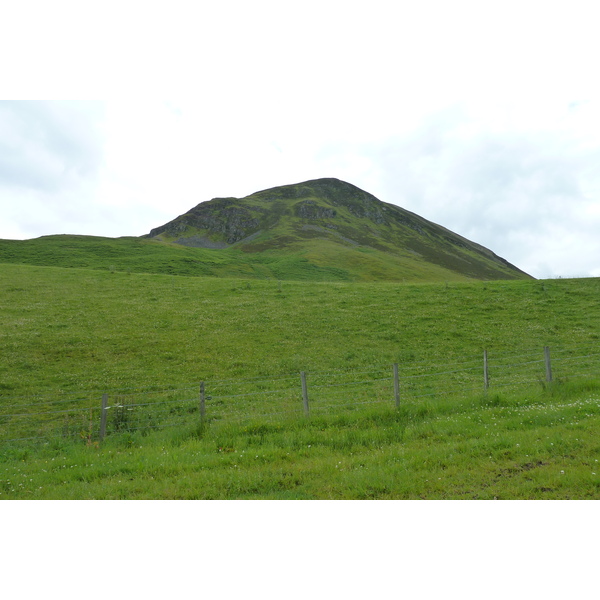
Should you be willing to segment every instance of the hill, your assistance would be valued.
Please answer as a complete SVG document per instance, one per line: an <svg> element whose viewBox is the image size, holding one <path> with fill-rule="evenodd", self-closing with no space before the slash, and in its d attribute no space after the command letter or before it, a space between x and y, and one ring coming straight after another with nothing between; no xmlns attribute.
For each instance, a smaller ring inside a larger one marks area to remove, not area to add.
<svg viewBox="0 0 600 600"><path fill-rule="evenodd" d="M46 266L86 268L123 272L235 278L310 281L380 281L413 282L526 279L532 278L489 250L397 206L385 203L352 185L335 179L320 179L261 191L242 199L219 198L204 202L170 222L154 229L147 236L114 238L76 235L51 235L29 240L0 240L0 262Z"/></svg>
<svg viewBox="0 0 600 600"><path fill-rule="evenodd" d="M262 253L299 254L316 267L345 270L355 278L427 280L455 279L459 277L475 279L521 279L529 276L491 251L417 215L392 204L385 203L354 185L332 178L326 178L264 190L243 198L217 198L200 204L168 223L152 230L147 237L187 246L216 249L235 248L247 253Z"/></svg>

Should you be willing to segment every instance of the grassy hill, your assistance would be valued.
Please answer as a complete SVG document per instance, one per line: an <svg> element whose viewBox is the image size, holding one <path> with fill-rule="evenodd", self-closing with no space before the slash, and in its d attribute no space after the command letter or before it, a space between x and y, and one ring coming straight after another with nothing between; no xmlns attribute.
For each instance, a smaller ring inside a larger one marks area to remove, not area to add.
<svg viewBox="0 0 600 600"><path fill-rule="evenodd" d="M170 222L151 231L149 238L171 241L188 246L215 248L235 248L247 253L281 253L300 256L319 268L333 268L348 272L347 279L392 280L454 280L458 278L481 279L519 279L530 277L489 250L417 215L392 204L388 204L351 184L332 178L326 178L264 190L243 198L218 198L202 203Z"/></svg>
<svg viewBox="0 0 600 600"><path fill-rule="evenodd" d="M30 240L0 240L0 262L63 267L81 267L111 271L291 281L386 281L407 282L530 279L526 274L485 248L396 206L382 202L351 184L332 179L324 179L262 191L242 199L217 199L200 204L189 212L154 230L145 238L125 237L116 239L90 236L64 235L47 236Z"/></svg>
<svg viewBox="0 0 600 600"><path fill-rule="evenodd" d="M14 423L39 423L41 433L46 409L56 414L80 405L89 416L105 391L112 398L135 394L136 402L152 401L158 391L184 388L190 411L160 413L175 426L135 432L109 435L103 445L54 436L43 444L4 443L0 498L598 498L597 466L600 395L597 358L600 333L600 280L510 281L413 284L277 281L141 274L104 270L0 264L1 361L0 366L0 431L7 440ZM288 398L268 391L286 388L288 380L297 412L264 419L260 414ZM553 386L544 384L542 348L547 345L565 358L557 364ZM298 371L308 372L313 412L308 420L302 416ZM198 429L198 382L204 380L212 396L208 403L209 424ZM401 408L396 410L388 376L392 363L399 363L403 378ZM491 389L484 395L481 380L481 360L484 347L493 361ZM222 400L210 389L239 381L241 387ZM411 395L409 382L422 379L432 387ZM361 385L334 387L348 374ZM502 387L503 372L517 377L511 386ZM531 363L531 371L519 371L513 363ZM441 376L429 378L429 367Z"/></svg>

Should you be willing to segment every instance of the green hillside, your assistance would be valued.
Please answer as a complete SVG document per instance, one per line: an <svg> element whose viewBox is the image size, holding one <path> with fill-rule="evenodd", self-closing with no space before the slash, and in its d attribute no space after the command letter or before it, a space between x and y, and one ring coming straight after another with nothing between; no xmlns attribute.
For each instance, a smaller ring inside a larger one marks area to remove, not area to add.
<svg viewBox="0 0 600 600"><path fill-rule="evenodd" d="M0 309L2 314L0 379L2 388L14 394L63 389L111 389L136 385L169 385L211 377L246 376L343 367L358 368L375 363L390 364L408 359L436 361L479 353L485 348L503 353L552 345L595 344L600 334L599 283L598 279L410 284L387 283L305 282L188 277L0 264Z"/></svg>
<svg viewBox="0 0 600 600"><path fill-rule="evenodd" d="M396 206L384 203L356 187L338 180L324 179L259 192L243 199L217 199L203 203L171 222L155 229L146 237L111 238L71 235L52 235L30 240L0 240L0 262L63 267L80 267L110 271L293 281L380 281L413 282L526 279L530 277L489 250Z"/></svg>
<svg viewBox="0 0 600 600"><path fill-rule="evenodd" d="M0 261L7 263L84 268L111 271L233 278L311 281L469 281L468 277L432 264L404 261L376 250L366 249L355 251L322 240L314 241L309 248L292 252L273 250L257 253L247 253L235 248L219 249L192 248L177 244L132 237L115 238L69 235L56 235L27 240L0 240Z"/></svg>
<svg viewBox="0 0 600 600"><path fill-rule="evenodd" d="M598 375L600 330L599 279L412 284L278 281L190 277L0 264L0 346L0 432L4 441L18 434L50 436L46 441L3 442L0 498L600 498L597 473L600 384ZM110 433L102 445L84 436L88 421L93 430L103 392L111 398ZM139 418L153 417L148 429L126 432L128 397L139 403ZM205 381L209 395L205 428L198 428L198 381ZM311 418L303 418L299 371L307 372L311 397ZM552 348L555 372L554 385L545 385L542 348ZM482 349L490 352L492 383L488 394L482 392ZM394 408L391 364L399 363L401 374L401 405ZM68 429L72 411L81 411L83 429Z"/></svg>
<svg viewBox="0 0 600 600"><path fill-rule="evenodd" d="M264 190L243 198L219 198L204 202L170 222L151 231L149 238L171 241L188 246L214 248L235 248L247 253L282 253L301 256L315 267L339 269L347 272L346 279L371 280L406 280L410 281L472 279L519 279L530 277L489 250L419 216L392 204L385 203L353 185L333 178L326 178Z"/></svg>

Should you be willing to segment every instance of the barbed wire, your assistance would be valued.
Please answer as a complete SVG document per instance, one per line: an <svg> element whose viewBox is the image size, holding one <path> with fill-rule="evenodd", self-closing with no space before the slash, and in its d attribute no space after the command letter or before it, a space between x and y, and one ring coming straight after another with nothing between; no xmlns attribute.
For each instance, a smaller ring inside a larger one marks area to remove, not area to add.
<svg viewBox="0 0 600 600"><path fill-rule="evenodd" d="M459 373L463 373L469 370L479 370L483 367L476 367L478 368L472 367L474 368L449 371L438 372L421 374L417 375L406 375L402 373L399 373L399 379L415 379L419 378L432 377L442 375L454 374Z"/></svg>
<svg viewBox="0 0 600 600"><path fill-rule="evenodd" d="M575 360L581 360L587 358L593 358L600 357L600 353L596 354L592 354L577 356L569 356L569 357L554 359L558 362L565 362Z"/></svg>
<svg viewBox="0 0 600 600"><path fill-rule="evenodd" d="M252 396L256 396L283 393L288 393L296 390L293 388L288 388L281 390L275 390L261 391L249 392L238 394L228 394L230 395L222 394L211 394L211 399L215 400L215 399L238 398Z"/></svg>
<svg viewBox="0 0 600 600"><path fill-rule="evenodd" d="M129 407L133 408L147 406L158 406L170 404L182 404L187 403L198 402L198 399L191 399L193 400L185 399L177 399L179 400L174 400L159 402L140 403L134 404L115 404L112 406L107 406L106 410L113 408L129 408ZM103 410L100 407L99 410Z"/></svg>
<svg viewBox="0 0 600 600"><path fill-rule="evenodd" d="M365 380L356 382L347 382L335 384L311 384L311 389L318 388L316 389L323 388L342 387L358 385L362 385L381 382L382 381L391 381L391 377L387 378L382 378L369 380Z"/></svg>
<svg viewBox="0 0 600 600"><path fill-rule="evenodd" d="M273 381L289 379L298 379L298 373L293 374L289 374L283 374L279 376L271 376L269 377L265 376L250 378L246 378L242 381L248 382L255 381ZM228 383L232 382L237 383L241 380L233 378L231 379L216 379L198 380L200 381L210 382L211 384Z"/></svg>
<svg viewBox="0 0 600 600"><path fill-rule="evenodd" d="M237 412L231 413L227 413L222 416L228 416L227 422L246 419L257 419L267 417L282 415L296 415L302 413L303 411L301 408L297 409L291 408L284 411L276 411L264 413L254 413L250 414ZM224 420L220 417L217 421L220 423ZM213 420L209 417L209 421Z"/></svg>
<svg viewBox="0 0 600 600"><path fill-rule="evenodd" d="M423 367L420 365L425 365L429 368L443 368L461 366L470 364L475 363L480 364L483 356L478 356L471 359L464 361L460 362L440 363L433 363L425 361L421 362L399 362L399 368L406 369L420 369Z"/></svg>
<svg viewBox="0 0 600 600"><path fill-rule="evenodd" d="M31 406L40 406L40 404L58 404L71 403L81 401L91 401L90 396L85 398L74 399L56 400L48 400L41 402L36 402L28 404L11 405L12 408L25 408ZM7 399L11 399L6 397L0 397L0 400ZM101 394L96 397L100 398Z"/></svg>
<svg viewBox="0 0 600 600"><path fill-rule="evenodd" d="M9 400L20 400L25 399L32 400L36 398L39 400L33 404L19 405L23 407L33 405L38 405L41 401L48 404L55 404L68 402L90 400L91 397L96 398L101 398L104 393L117 394L122 396L146 394L171 392L184 391L198 388L199 383L196 385L186 385L186 387L173 387L167 388L161 387L155 390L156 386L150 386L147 388L140 388L136 387L128 388L120 388L112 390L106 388L81 391L66 392L59 390L53 393L62 396L67 394L83 396L76 401L71 398L62 400L47 399L47 395L32 394L28 395L10 396L0 394L0 401ZM138 390L133 394L129 394L123 393L132 390Z"/></svg>
<svg viewBox="0 0 600 600"><path fill-rule="evenodd" d="M358 370L349 367L342 369L330 369L322 371L318 370L312 370L306 369L305 372L307 375L318 376L333 376L351 373L356 374L363 374L372 373L387 372L392 369L392 365L386 362L385 364L375 365L368 367L362 367Z"/></svg>
<svg viewBox="0 0 600 600"><path fill-rule="evenodd" d="M494 364L490 365L488 362L488 368L492 369L496 369L515 368L533 364L545 363L545 359L541 359L537 360L528 361L520 363L504 364L505 365Z"/></svg>
<svg viewBox="0 0 600 600"><path fill-rule="evenodd" d="M389 404L389 400L367 400L369 401L343 403L343 405L338 404L334 404L318 405L311 406L311 412L316 411L322 410L337 409L349 406L354 406L370 404L383 404L381 403Z"/></svg>
<svg viewBox="0 0 600 600"><path fill-rule="evenodd" d="M0 417L3 418L9 418L28 417L46 415L60 414L77 413L86 412L92 410L102 410L98 407L91 407L87 408L73 409L58 411L49 411L33 413L7 414L1 414Z"/></svg>

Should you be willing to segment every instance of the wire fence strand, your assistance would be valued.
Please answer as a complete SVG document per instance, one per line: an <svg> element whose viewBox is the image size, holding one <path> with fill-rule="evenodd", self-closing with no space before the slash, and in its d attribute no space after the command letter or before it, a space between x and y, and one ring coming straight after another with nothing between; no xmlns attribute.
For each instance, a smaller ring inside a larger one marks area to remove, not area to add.
<svg viewBox="0 0 600 600"><path fill-rule="evenodd" d="M307 372L307 398L303 397L300 374L282 374L272 377L263 376L241 379L224 379L186 384L166 389L155 386L125 388L108 393L108 402L104 408L100 404L102 391L74 392L69 400L62 391L26 398L33 401L26 404L0 404L0 442L15 442L61 438L77 439L89 443L101 441L105 436L119 433L161 429L204 423L222 423L306 416L306 411L319 413L353 409L358 406L387 404L393 407L398 400L395 396L396 386L400 393L399 401L404 402L428 398L456 397L512 388L524 390L544 387L549 384L549 367L542 351L538 349L527 355L487 355L487 381L484 377L484 357L467 357L444 363L427 364L423 362L400 364L396 381L393 365L374 365L360 369L345 369ZM579 347L553 349L551 363L554 379L567 379L600 377L600 355L595 348Z"/></svg>

